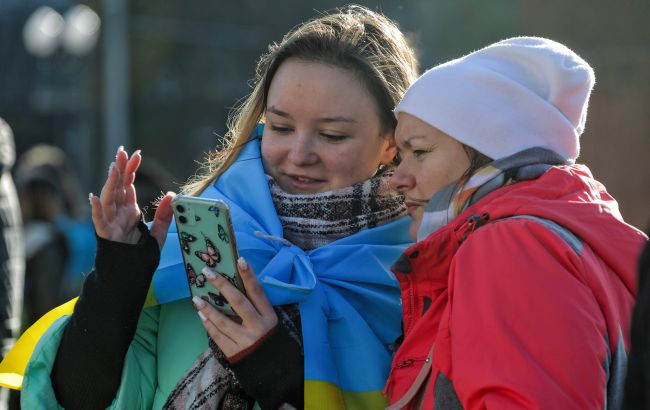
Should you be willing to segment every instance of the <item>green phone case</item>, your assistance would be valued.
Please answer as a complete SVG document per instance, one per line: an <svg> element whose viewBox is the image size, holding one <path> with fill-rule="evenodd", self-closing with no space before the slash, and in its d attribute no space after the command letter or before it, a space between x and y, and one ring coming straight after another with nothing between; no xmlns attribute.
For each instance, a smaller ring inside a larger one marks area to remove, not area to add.
<svg viewBox="0 0 650 410"><path fill-rule="evenodd" d="M200 297L224 313L231 315L236 314L228 302L215 287L210 284L202 272L203 268L207 266L230 281L235 286L244 292L243 284L237 269L237 249L227 204L219 200L185 196L177 196L172 202L172 206L187 277L191 295Z"/></svg>

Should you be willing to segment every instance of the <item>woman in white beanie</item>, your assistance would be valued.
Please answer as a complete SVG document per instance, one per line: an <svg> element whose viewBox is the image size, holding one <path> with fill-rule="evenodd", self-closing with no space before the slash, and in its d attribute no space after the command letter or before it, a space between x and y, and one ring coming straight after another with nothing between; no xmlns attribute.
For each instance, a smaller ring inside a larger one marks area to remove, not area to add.
<svg viewBox="0 0 650 410"><path fill-rule="evenodd" d="M622 221L616 202L584 165L575 165L594 77L591 67L567 47L543 38L521 37L505 40L429 70L412 85L395 111L398 118L396 137L402 161L390 184L405 196L412 222L410 234L418 242L406 251L393 267L402 288L404 335L394 359L386 390L393 408L476 409L542 408L619 409L628 347L628 326L635 293L635 264L646 235Z"/></svg>

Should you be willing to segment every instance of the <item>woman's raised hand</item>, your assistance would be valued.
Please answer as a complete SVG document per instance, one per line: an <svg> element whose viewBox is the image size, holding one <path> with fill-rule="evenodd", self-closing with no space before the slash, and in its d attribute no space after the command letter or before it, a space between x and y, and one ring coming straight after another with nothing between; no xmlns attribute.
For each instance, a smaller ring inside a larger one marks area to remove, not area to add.
<svg viewBox="0 0 650 410"><path fill-rule="evenodd" d="M137 226L141 217L141 213L137 203L136 191L133 184L136 172L142 160L139 149L130 156L121 146L117 152L115 162L110 165L108 177L98 198L91 193L89 197L92 209L92 219L98 236L108 240L130 244L136 244L140 239L141 233ZM175 194L169 192L160 202L154 217L154 222L151 228L151 233L162 248L172 216L172 211L170 203Z"/></svg>

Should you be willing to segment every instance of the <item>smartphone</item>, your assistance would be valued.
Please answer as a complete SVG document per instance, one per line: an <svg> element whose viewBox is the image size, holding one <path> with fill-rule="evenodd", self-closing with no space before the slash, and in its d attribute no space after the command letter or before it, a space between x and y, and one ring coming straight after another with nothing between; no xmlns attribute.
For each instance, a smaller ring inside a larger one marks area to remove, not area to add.
<svg viewBox="0 0 650 410"><path fill-rule="evenodd" d="M237 269L238 254L228 206L224 201L186 196L176 196L171 204L173 209L177 231L189 287L191 295L200 297L222 312L231 315L237 315L225 298L221 295L220 291L210 284L202 271L204 267L208 267L228 280L243 293L245 293L243 283Z"/></svg>

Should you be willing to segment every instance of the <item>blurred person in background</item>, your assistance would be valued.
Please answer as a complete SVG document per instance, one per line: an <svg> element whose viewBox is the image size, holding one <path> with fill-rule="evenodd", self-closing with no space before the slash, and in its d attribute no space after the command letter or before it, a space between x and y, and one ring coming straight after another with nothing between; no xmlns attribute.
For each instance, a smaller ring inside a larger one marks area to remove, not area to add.
<svg viewBox="0 0 650 410"><path fill-rule="evenodd" d="M87 203L81 194L79 182L69 159L60 148L46 145L38 145L29 149L19 158L15 173L25 227L27 265L25 303L26 320L22 327L27 327L49 310L61 303L79 294L84 273L92 267L95 249L94 231L88 214Z"/></svg>
<svg viewBox="0 0 650 410"><path fill-rule="evenodd" d="M632 318L630 338L631 344L625 389L625 399L623 409L628 410L650 410L650 242L647 242L644 248L639 261L638 292ZM650 227L645 231L650 235Z"/></svg>
<svg viewBox="0 0 650 410"><path fill-rule="evenodd" d="M175 227L170 230L172 193L161 199L150 229L142 223L133 182L142 157L138 150L130 156L120 147L100 196L90 196L98 242L95 270L89 274L72 316L55 321L38 343L25 372L22 406L29 407L165 409L182 408L225 409L276 409L287 402L290 408L381 408L387 403L381 392L390 365L390 347L400 331L399 288L388 267L409 243L403 198L388 188L395 152L393 133L396 122L391 110L417 74L416 56L395 24L384 16L362 7L351 6L324 14L295 28L263 55L257 66L255 88L232 116L224 150L211 157L205 171L182 190L188 194L225 200L230 207L240 255L249 261L238 264L247 292L243 295L208 269L200 272L223 293L243 321L228 319L204 302L188 299L187 280ZM152 293L157 304L147 305Z"/></svg>
<svg viewBox="0 0 650 410"><path fill-rule="evenodd" d="M7 351L12 347L19 328L22 309L24 270L24 253L23 234L21 224L20 208L13 180L10 172L15 160L15 148L12 130L4 120L0 117L0 344L0 356L4 357ZM8 396L8 389L0 388L0 409L6 409Z"/></svg>
<svg viewBox="0 0 650 410"><path fill-rule="evenodd" d="M27 328L45 313L67 300L63 294L64 277L69 251L64 234L56 223L57 218L64 213L64 200L62 188L55 168L51 163L50 153L59 151L37 147L21 156L16 167L16 182L23 219L25 236L25 258L26 262L23 329Z"/></svg>

